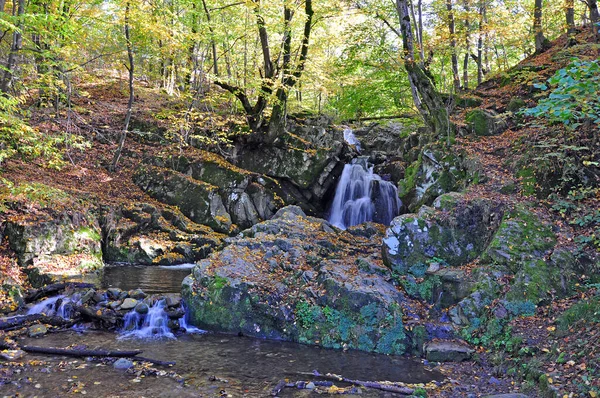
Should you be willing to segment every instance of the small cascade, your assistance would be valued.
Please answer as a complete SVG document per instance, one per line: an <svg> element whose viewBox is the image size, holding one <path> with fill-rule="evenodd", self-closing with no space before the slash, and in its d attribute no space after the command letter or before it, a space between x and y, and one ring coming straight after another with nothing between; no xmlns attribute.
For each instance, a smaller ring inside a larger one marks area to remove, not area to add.
<svg viewBox="0 0 600 398"><path fill-rule="evenodd" d="M348 128L345 128L343 132L343 136L345 141L350 145L354 146L359 154L360 152L361 154L361 146L360 142L356 137L354 134L352 129Z"/></svg>
<svg viewBox="0 0 600 398"><path fill-rule="evenodd" d="M149 309L147 314L140 314L133 309L124 316L124 324L122 338L128 338L132 337L139 338L175 338L168 325L168 317L165 311L165 300L162 299L155 302Z"/></svg>
<svg viewBox="0 0 600 398"><path fill-rule="evenodd" d="M401 203L398 197L397 189L390 181L385 181L378 175L373 172L373 165L368 162L366 157L355 158L350 164L345 165L342 175L339 181L331 208L329 220L333 225L343 229L366 222L372 221L386 225L390 224L393 218L398 215Z"/></svg>
<svg viewBox="0 0 600 398"><path fill-rule="evenodd" d="M62 300L66 297L63 295L59 295L52 297L48 298L38 303L33 306L28 310L27 315L36 314L44 314L48 316L56 315L57 310L57 305L63 305L60 303L56 303L60 300Z"/></svg>
<svg viewBox="0 0 600 398"><path fill-rule="evenodd" d="M188 308L184 306L185 313L183 317L179 319L180 328L185 330L186 333L191 334L201 334L206 333L206 331L195 327L196 326L190 325L188 324L189 320L189 313Z"/></svg>

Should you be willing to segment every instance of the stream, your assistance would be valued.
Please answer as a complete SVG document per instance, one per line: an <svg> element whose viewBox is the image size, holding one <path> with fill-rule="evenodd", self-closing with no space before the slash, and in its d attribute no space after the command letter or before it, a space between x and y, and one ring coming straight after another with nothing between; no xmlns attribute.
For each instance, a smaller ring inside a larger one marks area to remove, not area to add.
<svg viewBox="0 0 600 398"><path fill-rule="evenodd" d="M11 382L2 385L3 395L61 397L68 393L85 391L89 396L134 397L266 397L279 380L286 378L292 381L314 379L301 373L317 370L322 373L335 373L351 379L413 383L423 383L444 379L440 372L429 370L418 360L397 356L388 356L357 351L342 351L279 341L272 341L214 333L183 334L173 338L149 339L129 338L123 333L114 333L77 327L69 330L48 334L42 338L23 337L18 344L51 347L84 346L90 349L143 349L142 356L165 361L176 361L176 366L160 369L166 372L175 372L184 378L185 384L168 375L139 377L129 371L114 369L110 362L57 356L43 356L28 354L21 361L39 360L43 362L31 367L19 377L10 378ZM122 265L107 267L103 285L126 289L139 287L148 292L178 291L182 278L190 272L190 266L168 267ZM279 396L300 397L311 395L311 391L286 388ZM390 393L362 388L362 397L389 397Z"/></svg>

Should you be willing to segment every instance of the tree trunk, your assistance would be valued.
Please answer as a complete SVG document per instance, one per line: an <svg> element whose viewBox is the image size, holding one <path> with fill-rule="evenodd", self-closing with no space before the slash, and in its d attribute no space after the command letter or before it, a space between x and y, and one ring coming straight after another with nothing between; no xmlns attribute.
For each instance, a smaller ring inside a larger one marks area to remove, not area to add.
<svg viewBox="0 0 600 398"><path fill-rule="evenodd" d="M468 70L470 54L470 32L469 34L470 27L470 23L468 14L469 8L468 0L464 0L464 5L466 16L464 21L465 27L465 53L463 63L463 89L468 91L469 87L469 74Z"/></svg>
<svg viewBox="0 0 600 398"><path fill-rule="evenodd" d="M21 26L22 28L21 18L24 13L25 7L25 0L18 0L17 9L16 13L19 18L18 29L13 32L13 39L2 81L0 85L0 90L4 93L8 93L12 85L14 76L14 70L16 63L16 58L18 53L22 47L22 37Z"/></svg>
<svg viewBox="0 0 600 398"><path fill-rule="evenodd" d="M570 43L574 41L574 37L576 33L575 24L574 0L565 0L565 15L567 27L567 32L569 39Z"/></svg>
<svg viewBox="0 0 600 398"><path fill-rule="evenodd" d="M590 14L590 20L593 32L596 34L597 39L600 39L600 26L599 28L598 24L600 21L600 14L598 9L597 0L587 0L587 4L589 8Z"/></svg>
<svg viewBox="0 0 600 398"><path fill-rule="evenodd" d="M425 121L432 129L435 135L440 139L446 139L449 144L455 131L449 119L448 112L440 95L435 89L434 85L423 69L414 61L414 43L408 7L407 0L396 0L396 7L400 22L401 32L403 43L404 61L411 85L411 89L415 98L415 103L423 105L418 107Z"/></svg>
<svg viewBox="0 0 600 398"><path fill-rule="evenodd" d="M483 78L483 57L484 35L485 12L486 4L486 0L480 0L479 15L479 30L477 46L477 77L478 85L482 84Z"/></svg>
<svg viewBox="0 0 600 398"><path fill-rule="evenodd" d="M216 43L214 39L214 31L211 22L211 15L205 0L202 0L202 4L207 18L208 27L211 34L211 45L212 49L213 67L213 73L218 77L219 75Z"/></svg>
<svg viewBox="0 0 600 398"><path fill-rule="evenodd" d="M119 144L110 167L110 171L114 171L116 168L121 156L130 122L134 100L134 61L132 44L130 34L129 18L130 10L129 0L126 4L125 17L125 23L124 30L126 41L127 50L129 65L127 68L129 73L129 97L126 116L125 119L123 131L121 133Z"/></svg>
<svg viewBox="0 0 600 398"><path fill-rule="evenodd" d="M534 14L533 29L535 36L535 49L536 53L540 53L546 50L548 45L548 41L545 37L543 31L542 25L543 7L543 0L535 0L534 9Z"/></svg>
<svg viewBox="0 0 600 398"><path fill-rule="evenodd" d="M448 27L450 36L451 58L451 63L453 75L453 84L454 90L457 94L460 90L460 81L458 63L457 48L455 28L455 23L452 2L452 0L446 0L446 6L448 13Z"/></svg>

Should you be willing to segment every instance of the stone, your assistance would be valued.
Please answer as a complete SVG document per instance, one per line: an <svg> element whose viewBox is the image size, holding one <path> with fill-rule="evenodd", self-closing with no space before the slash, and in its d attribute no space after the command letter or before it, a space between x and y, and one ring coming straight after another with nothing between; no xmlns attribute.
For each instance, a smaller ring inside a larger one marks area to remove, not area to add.
<svg viewBox="0 0 600 398"><path fill-rule="evenodd" d="M106 292L107 292L108 296L114 300L118 299L120 294L122 290L118 288L108 288Z"/></svg>
<svg viewBox="0 0 600 398"><path fill-rule="evenodd" d="M165 305L168 307L179 307L181 304L181 296L178 294L168 294L164 295Z"/></svg>
<svg viewBox="0 0 600 398"><path fill-rule="evenodd" d="M493 385L497 385L501 384L501 381L496 378L492 376L488 381L488 383Z"/></svg>
<svg viewBox="0 0 600 398"><path fill-rule="evenodd" d="M384 263L394 271L402 275L406 274L412 265L430 263L432 258L439 258L451 266L460 266L477 258L485 249L499 225L503 212L502 207L493 201L485 199L477 199L467 200L460 194L454 194L441 195L434 203L434 208L423 207L418 214L404 214L395 218L386 232L382 245Z"/></svg>
<svg viewBox="0 0 600 398"><path fill-rule="evenodd" d="M176 319L182 318L185 314L185 310L184 312L183 308L169 308L165 311L169 319L178 320Z"/></svg>
<svg viewBox="0 0 600 398"><path fill-rule="evenodd" d="M134 299L138 300L143 299L147 296L143 291L142 289L138 288L139 289L132 290L129 292L129 296Z"/></svg>
<svg viewBox="0 0 600 398"><path fill-rule="evenodd" d="M524 394L518 393L508 393L506 394L498 394L488 395L483 398L529 398L529 396Z"/></svg>
<svg viewBox="0 0 600 398"><path fill-rule="evenodd" d="M81 296L80 300L81 304L86 304L91 300L93 299L96 294L96 293L95 289L89 289Z"/></svg>
<svg viewBox="0 0 600 398"><path fill-rule="evenodd" d="M461 362L470 359L475 350L461 343L450 341L434 341L426 344L424 348L427 360L434 362Z"/></svg>
<svg viewBox="0 0 600 398"><path fill-rule="evenodd" d="M28 336L33 338L34 337L39 337L45 335L48 331L45 325L41 324L37 324L30 326L28 329Z"/></svg>
<svg viewBox="0 0 600 398"><path fill-rule="evenodd" d="M168 322L167 323L168 328L172 330L177 330L180 328L180 324L178 320L179 319L175 319L169 318Z"/></svg>
<svg viewBox="0 0 600 398"><path fill-rule="evenodd" d="M149 312L149 308L148 304L144 303L139 303L135 306L134 310L138 313L143 315L148 313Z"/></svg>
<svg viewBox="0 0 600 398"><path fill-rule="evenodd" d="M117 301L112 301L108 303L108 308L113 309L118 309L122 303L122 301L120 300L115 300Z"/></svg>
<svg viewBox="0 0 600 398"><path fill-rule="evenodd" d="M133 309L138 305L138 301L136 299L130 298L126 298L121 305L120 309L123 310L129 310Z"/></svg>
<svg viewBox="0 0 600 398"><path fill-rule="evenodd" d="M427 269L426 273L429 274L435 274L436 272L440 270L440 264L437 262L433 262L431 263L430 263L428 268Z"/></svg>
<svg viewBox="0 0 600 398"><path fill-rule="evenodd" d="M465 117L469 132L477 136L488 136L501 134L508 128L508 124L504 118L493 111L482 109L475 109L468 112Z"/></svg>
<svg viewBox="0 0 600 398"><path fill-rule="evenodd" d="M420 310L392 284L390 270L380 266L376 270L362 266L357 256L356 245L368 244L382 238L381 230L370 237L354 236L346 231L324 232L322 226L327 221L304 216L300 208L283 208L273 219L255 225L235 238L230 238L228 246L198 263L183 283L182 295L188 309L191 323L203 329L266 338L284 340L335 348L344 348L392 354L411 352L414 348L402 321L403 314L417 314ZM269 266L269 261L276 261L276 267Z"/></svg>
<svg viewBox="0 0 600 398"><path fill-rule="evenodd" d="M113 363L113 366L115 369L126 370L133 367L134 365L132 361L125 358L120 358Z"/></svg>
<svg viewBox="0 0 600 398"><path fill-rule="evenodd" d="M26 352L21 350L4 350L0 351L0 358L1 358L8 361L13 361L21 358L26 355Z"/></svg>

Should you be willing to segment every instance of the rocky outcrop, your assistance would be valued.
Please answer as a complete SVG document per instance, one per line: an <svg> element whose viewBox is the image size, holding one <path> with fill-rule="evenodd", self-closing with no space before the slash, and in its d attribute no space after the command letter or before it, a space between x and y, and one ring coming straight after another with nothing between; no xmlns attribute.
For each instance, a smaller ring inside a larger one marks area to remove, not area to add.
<svg viewBox="0 0 600 398"><path fill-rule="evenodd" d="M256 148L246 148L238 154L236 164L244 169L274 178L281 187L281 197L286 204L294 204L299 206L309 213L315 215L323 213L327 200L335 190L336 180L341 173L349 153L348 147L344 143L342 130L332 128L310 123L304 124L290 124L287 132L278 137L272 145L266 145Z"/></svg>
<svg viewBox="0 0 600 398"><path fill-rule="evenodd" d="M482 182L485 177L479 164L475 159L470 157L465 152L454 150L449 150L439 143L425 145L418 155L418 159L409 165L406 169L404 178L398 182L398 189L399 195L406 209L411 212L417 211L423 205L430 205L438 196L449 192L458 191L472 183Z"/></svg>
<svg viewBox="0 0 600 398"><path fill-rule="evenodd" d="M167 265L193 262L206 257L216 248L222 244L225 235L215 232L208 227L192 222L175 209L162 209L154 205L146 203L136 203L115 208L107 207L101 210L102 215L100 219L102 227L103 243L103 256L105 261L152 265Z"/></svg>
<svg viewBox="0 0 600 398"><path fill-rule="evenodd" d="M410 296L430 300L445 307L457 304L448 312L455 325L467 327L468 335L477 328L491 329L491 334L500 333L503 325L516 316L534 314L536 306L553 297L568 295L574 283L575 258L568 249L557 248L555 235L550 226L541 221L530 209L523 205L509 205L482 198L470 199L460 194L454 193L441 196L434 203L434 208L422 207L418 214L405 214L394 219L383 240L383 258L386 265L404 278L401 282Z"/></svg>
<svg viewBox="0 0 600 398"><path fill-rule="evenodd" d="M337 348L342 347L393 354L399 354L414 349L403 324L402 317L418 313L399 289L390 283L391 273L381 263L372 246L382 238L381 227L371 224L350 228L346 231L337 230L324 220L305 216L301 208L292 206L280 210L272 220L260 223L245 231L238 237L229 239L229 246L200 262L183 284L183 296L189 308L191 322L204 329L286 340Z"/></svg>
<svg viewBox="0 0 600 398"><path fill-rule="evenodd" d="M100 229L95 219L78 210L58 214L51 218L36 220L24 217L17 217L7 220L4 231L10 247L15 253L20 266L26 268L31 283L36 286L57 279L77 279L86 274L93 279L96 271L103 268Z"/></svg>

